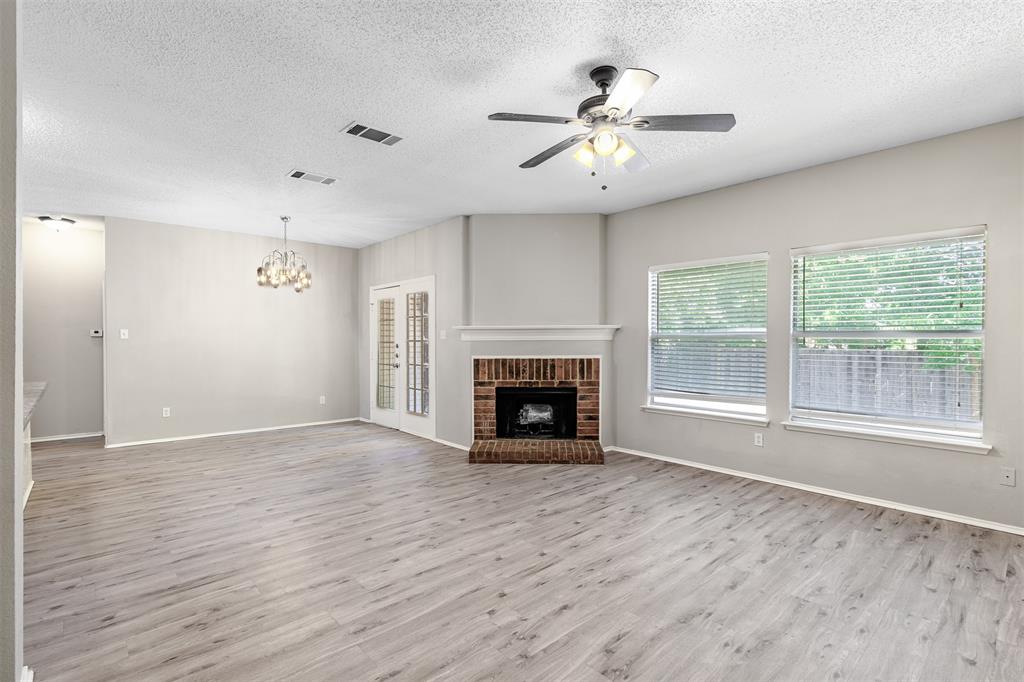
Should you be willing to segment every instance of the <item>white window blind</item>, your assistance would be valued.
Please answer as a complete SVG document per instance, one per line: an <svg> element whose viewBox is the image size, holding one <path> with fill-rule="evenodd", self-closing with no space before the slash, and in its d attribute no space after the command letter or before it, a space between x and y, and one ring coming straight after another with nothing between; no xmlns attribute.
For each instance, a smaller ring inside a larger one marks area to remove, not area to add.
<svg viewBox="0 0 1024 682"><path fill-rule="evenodd" d="M985 268L985 236L980 232L870 248L855 248L793 256L793 344L791 394L794 417L839 419L944 432L980 434L984 329Z"/></svg>
<svg viewBox="0 0 1024 682"><path fill-rule="evenodd" d="M767 263L765 255L743 260L654 269L650 273L650 292L649 397L652 404L682 405L681 398L717 402L716 409L729 409L729 403L764 405L766 378ZM739 407L734 411L751 412Z"/></svg>

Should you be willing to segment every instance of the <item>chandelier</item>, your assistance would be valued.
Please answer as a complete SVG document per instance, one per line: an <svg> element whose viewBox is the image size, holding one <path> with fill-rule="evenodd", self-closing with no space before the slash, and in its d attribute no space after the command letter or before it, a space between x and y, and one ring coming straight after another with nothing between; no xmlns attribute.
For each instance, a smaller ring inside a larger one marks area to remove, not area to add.
<svg viewBox="0 0 1024 682"><path fill-rule="evenodd" d="M274 250L263 259L261 266L257 268L257 285L262 286L269 286L275 289L282 285L288 286L292 285L295 291L299 293L311 286L312 275L304 258L292 250L288 250L287 237L287 227L290 217L281 215L284 229L284 242L282 250Z"/></svg>

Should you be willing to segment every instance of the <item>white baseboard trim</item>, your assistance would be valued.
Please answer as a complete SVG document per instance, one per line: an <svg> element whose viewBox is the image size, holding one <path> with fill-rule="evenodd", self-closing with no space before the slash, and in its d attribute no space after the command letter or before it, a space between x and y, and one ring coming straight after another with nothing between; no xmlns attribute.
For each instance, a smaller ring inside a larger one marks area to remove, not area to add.
<svg viewBox="0 0 1024 682"><path fill-rule="evenodd" d="M456 449L469 452L470 448L460 444L445 440L437 438L428 438L428 439L443 445Z"/></svg>
<svg viewBox="0 0 1024 682"><path fill-rule="evenodd" d="M805 491L921 515L983 528L1024 536L1024 527L981 519L902 503L894 501L855 494L837 490L742 471L698 462L615 446L611 446L605 450L669 462L720 473L797 489Z"/></svg>
<svg viewBox="0 0 1024 682"><path fill-rule="evenodd" d="M89 438L103 436L105 432L99 431L101 432L88 432L51 436L32 437L31 443L38 443L56 441L71 440Z"/></svg>
<svg viewBox="0 0 1024 682"><path fill-rule="evenodd" d="M154 444L232 435L237 435L306 427L319 426L349 422L362 421L357 417L347 418L305 423L294 424L239 430L191 435L165 438L105 444L105 448L117 448L142 445Z"/></svg>
<svg viewBox="0 0 1024 682"><path fill-rule="evenodd" d="M25 490L23 497L23 510L27 505L28 500L34 486L34 480L31 480Z"/></svg>
<svg viewBox="0 0 1024 682"><path fill-rule="evenodd" d="M398 430L404 433L426 439L449 447L468 452L470 448L466 446L439 438L427 436L421 434ZM359 417L355 420L370 424L377 424L368 418Z"/></svg>

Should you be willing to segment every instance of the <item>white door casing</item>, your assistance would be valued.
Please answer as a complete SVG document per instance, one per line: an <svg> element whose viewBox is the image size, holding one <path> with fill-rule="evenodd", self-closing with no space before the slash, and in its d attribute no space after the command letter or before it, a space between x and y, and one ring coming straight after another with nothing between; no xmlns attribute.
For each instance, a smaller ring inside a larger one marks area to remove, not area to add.
<svg viewBox="0 0 1024 682"><path fill-rule="evenodd" d="M434 275L370 287L370 368L370 417L372 422L429 438L436 436L436 308Z"/></svg>

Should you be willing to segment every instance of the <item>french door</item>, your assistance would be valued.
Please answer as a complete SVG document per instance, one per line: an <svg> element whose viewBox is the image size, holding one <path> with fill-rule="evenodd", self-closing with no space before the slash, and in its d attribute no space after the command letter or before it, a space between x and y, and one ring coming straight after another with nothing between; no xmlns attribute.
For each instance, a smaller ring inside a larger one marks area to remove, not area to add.
<svg viewBox="0 0 1024 682"><path fill-rule="evenodd" d="M431 438L435 437L434 375L435 306L434 277L430 276L370 288L370 417L374 423Z"/></svg>

